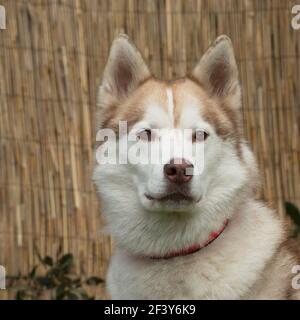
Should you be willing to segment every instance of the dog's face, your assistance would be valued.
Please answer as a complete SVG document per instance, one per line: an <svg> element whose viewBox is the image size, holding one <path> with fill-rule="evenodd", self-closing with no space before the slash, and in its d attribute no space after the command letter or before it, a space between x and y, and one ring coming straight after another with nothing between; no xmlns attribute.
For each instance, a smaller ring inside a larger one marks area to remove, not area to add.
<svg viewBox="0 0 300 320"><path fill-rule="evenodd" d="M240 90L237 68L230 40L224 36L219 37L202 58L190 77L172 81L160 81L153 78L138 51L124 35L115 40L112 46L99 94L99 110L97 118L100 129L108 128L114 131L119 138L117 144L117 164L108 164L100 163L96 166L94 178L99 190L104 213L118 242L132 251L147 254L164 253L203 239L233 213L233 208L252 187L251 182L257 169L251 153L242 140L240 125ZM128 135L120 132L120 121L126 121ZM119 155L127 160L127 164L119 164ZM98 148L109 147L109 140Z"/></svg>

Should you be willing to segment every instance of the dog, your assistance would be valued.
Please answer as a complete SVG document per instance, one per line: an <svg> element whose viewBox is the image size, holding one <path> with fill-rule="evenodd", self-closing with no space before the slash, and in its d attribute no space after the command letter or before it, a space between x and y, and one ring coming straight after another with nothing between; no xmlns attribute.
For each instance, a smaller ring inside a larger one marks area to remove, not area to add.
<svg viewBox="0 0 300 320"><path fill-rule="evenodd" d="M252 151L242 136L241 93L238 70L231 41L226 35L220 35L208 49L190 74L183 78L166 81L157 79L152 75L138 50L126 35L121 34L113 41L98 94L96 121L98 130L110 129L117 137L117 150L126 138L128 145L126 151L136 143L140 143L140 154L150 146L160 145L164 129L191 130L190 140L192 147L201 146L196 158L181 152L183 147L182 141L176 133L172 137L175 148L159 163L115 163L96 161L93 177L100 197L102 212L116 244L107 275L107 287L112 299L300 299L300 292L292 284L294 266L300 265L298 249L288 239L285 225L272 210L256 199L255 195L260 186L258 168ZM120 134L120 120L127 123L127 133L136 137L136 142L127 140L126 133ZM110 144L108 140L99 144L99 149ZM164 148L159 150L164 154Z"/></svg>

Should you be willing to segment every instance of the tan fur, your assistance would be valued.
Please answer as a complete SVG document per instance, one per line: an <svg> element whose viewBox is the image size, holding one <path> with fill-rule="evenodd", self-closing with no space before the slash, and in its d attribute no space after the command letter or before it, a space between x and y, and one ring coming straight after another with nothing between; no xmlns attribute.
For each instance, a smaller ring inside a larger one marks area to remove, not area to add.
<svg viewBox="0 0 300 320"><path fill-rule="evenodd" d="M117 131L119 120L127 120L129 126L134 123L141 120L144 114L146 108L149 103L155 103L160 106L167 112L167 102L165 89L169 87L173 90L174 104L174 111L175 127L180 127L180 116L186 103L184 93L190 93L192 95L199 96L199 111L202 115L216 130L217 134L225 139L229 137L234 138L239 141L240 134L238 124L237 115L227 107L219 104L212 100L201 86L188 78L184 78L170 82L171 81L162 81L151 77L139 86L133 94L122 103L109 105L107 109L101 110L102 114L97 116L102 117L102 122L100 128L109 128ZM147 95L151 91L151 98ZM200 109L200 100L201 104L204 108Z"/></svg>
<svg viewBox="0 0 300 320"><path fill-rule="evenodd" d="M110 106L100 111L102 113L99 115L103 120L99 128L108 128L113 129L116 133L118 130L119 121L127 121L129 128L135 123L142 119L147 107L150 103L154 103L160 106L167 111L166 100L166 91L167 83L162 87L160 82L151 78L139 85L139 86L131 96L115 105ZM151 96L149 98L149 91L151 92Z"/></svg>
<svg viewBox="0 0 300 320"><path fill-rule="evenodd" d="M199 111L204 118L206 120L215 128L218 135L224 138L228 137L230 134L234 134L234 128L230 122L215 101L210 98L209 97L204 88L192 81L187 78L183 83L177 85L174 91L174 95L176 103L175 114L175 118L178 119L183 109L187 105L186 96L189 95L199 97Z"/></svg>

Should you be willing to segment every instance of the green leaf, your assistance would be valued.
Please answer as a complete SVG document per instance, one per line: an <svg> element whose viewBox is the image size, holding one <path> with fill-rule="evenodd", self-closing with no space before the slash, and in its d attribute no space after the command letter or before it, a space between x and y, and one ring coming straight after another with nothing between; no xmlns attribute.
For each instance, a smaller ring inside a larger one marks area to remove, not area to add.
<svg viewBox="0 0 300 320"><path fill-rule="evenodd" d="M53 288L54 284L52 279L49 277L45 276L41 276L36 279L38 284L47 288Z"/></svg>
<svg viewBox="0 0 300 320"><path fill-rule="evenodd" d="M8 280L14 280L14 281L22 279L22 276L19 274L15 276L7 275L6 278Z"/></svg>
<svg viewBox="0 0 300 320"><path fill-rule="evenodd" d="M39 266L35 265L37 266L34 266L28 276L31 280L32 279L35 277L37 268Z"/></svg>
<svg viewBox="0 0 300 320"><path fill-rule="evenodd" d="M24 300L26 295L24 291L17 291L16 294L15 299L18 300Z"/></svg>
<svg viewBox="0 0 300 320"><path fill-rule="evenodd" d="M70 282L68 283L70 287L74 288L78 288L82 286L82 282L80 278L73 278L75 279L70 279Z"/></svg>
<svg viewBox="0 0 300 320"><path fill-rule="evenodd" d="M49 266L53 266L53 260L50 256L46 256L45 258L44 256L42 263L45 265Z"/></svg>
<svg viewBox="0 0 300 320"><path fill-rule="evenodd" d="M94 298L90 297L83 289L83 291L78 294L80 294L80 298L83 300L91 300Z"/></svg>
<svg viewBox="0 0 300 320"><path fill-rule="evenodd" d="M61 257L62 249L62 245L60 242L56 255L56 259L59 259L60 255Z"/></svg>
<svg viewBox="0 0 300 320"><path fill-rule="evenodd" d="M47 273L47 276L50 277L58 277L65 272L61 269L62 268L56 266L56 267L51 268Z"/></svg>
<svg viewBox="0 0 300 320"><path fill-rule="evenodd" d="M91 277L90 277L86 280L86 284L89 285L95 285L95 286L99 284L104 282L104 280L98 277L94 276Z"/></svg>
<svg viewBox="0 0 300 320"><path fill-rule="evenodd" d="M71 254L66 254L64 255L59 259L58 264L61 268L66 269L70 269L73 265L73 255Z"/></svg>
<svg viewBox="0 0 300 320"><path fill-rule="evenodd" d="M68 299L71 300L78 300L78 296L74 293L70 292L68 294Z"/></svg>
<svg viewBox="0 0 300 320"><path fill-rule="evenodd" d="M19 284L21 285L16 285L12 287L11 288L11 289L16 290L20 292L24 292L31 289L30 286L29 286L25 284L23 285Z"/></svg>
<svg viewBox="0 0 300 320"><path fill-rule="evenodd" d="M55 298L58 300L60 300L64 298L65 292L65 286L66 285L62 284L58 286L55 291Z"/></svg>
<svg viewBox="0 0 300 320"><path fill-rule="evenodd" d="M39 251L35 245L34 246L34 251L38 258L41 263L43 264L43 259L40 254Z"/></svg>
<svg viewBox="0 0 300 320"><path fill-rule="evenodd" d="M297 226L300 226L300 212L298 208L293 204L289 202L285 202L285 208L287 213L293 221Z"/></svg>
<svg viewBox="0 0 300 320"><path fill-rule="evenodd" d="M90 300L95 298L89 295L82 286L89 285L97 285L105 281L99 277L93 276L86 278L81 275L77 276L71 268L74 266L74 256L70 253L62 255L58 255L57 260L54 259L50 256L41 257L35 247L36 254L39 256L39 264L32 267L28 274L23 275L20 273L14 276L7 277L12 281L9 287L16 293L15 298L18 299L43 299L50 295L50 299L66 299L79 300L77 299ZM42 264L45 268L40 268ZM40 271L38 275L36 270Z"/></svg>

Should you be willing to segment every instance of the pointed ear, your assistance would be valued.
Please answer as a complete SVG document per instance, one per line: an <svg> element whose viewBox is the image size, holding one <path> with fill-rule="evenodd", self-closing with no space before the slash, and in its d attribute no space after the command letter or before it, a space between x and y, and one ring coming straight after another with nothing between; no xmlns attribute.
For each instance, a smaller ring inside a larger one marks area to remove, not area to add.
<svg viewBox="0 0 300 320"><path fill-rule="evenodd" d="M202 57L200 61L192 72L192 77L196 79L206 89L210 96L222 99L229 99L234 103L230 103L236 108L240 108L240 95L241 95L238 75L238 71L234 55L234 53L231 41L227 36L221 35L216 39L214 43L206 52Z"/></svg>
<svg viewBox="0 0 300 320"><path fill-rule="evenodd" d="M98 102L100 104L108 104L110 100L118 101L129 96L132 91L143 81L151 76L150 72L137 48L131 43L126 35L120 34L113 42L110 51L108 60L103 74L103 78L99 93Z"/></svg>

